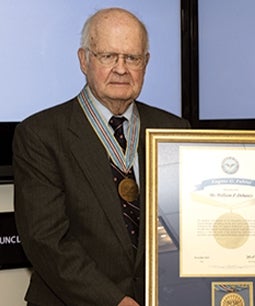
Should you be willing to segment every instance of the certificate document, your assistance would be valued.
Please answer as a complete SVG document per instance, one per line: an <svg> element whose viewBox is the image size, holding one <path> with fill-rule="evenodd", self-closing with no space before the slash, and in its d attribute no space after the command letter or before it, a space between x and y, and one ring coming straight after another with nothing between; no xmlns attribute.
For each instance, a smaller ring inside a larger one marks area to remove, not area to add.
<svg viewBox="0 0 255 306"><path fill-rule="evenodd" d="M201 145L180 145L179 152L179 164L180 222L180 277L223 276L255 276L255 147L241 144L233 145Z"/></svg>

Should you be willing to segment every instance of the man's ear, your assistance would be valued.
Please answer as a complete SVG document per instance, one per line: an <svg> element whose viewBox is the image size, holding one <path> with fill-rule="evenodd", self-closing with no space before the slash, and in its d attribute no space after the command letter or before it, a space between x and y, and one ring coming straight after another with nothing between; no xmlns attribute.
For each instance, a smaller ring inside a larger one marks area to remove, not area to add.
<svg viewBox="0 0 255 306"><path fill-rule="evenodd" d="M80 67L83 73L86 74L87 69L87 65L86 52L83 48L79 48L78 51L78 56L80 64Z"/></svg>
<svg viewBox="0 0 255 306"><path fill-rule="evenodd" d="M146 66L148 63L150 58L150 54L149 51L146 55Z"/></svg>

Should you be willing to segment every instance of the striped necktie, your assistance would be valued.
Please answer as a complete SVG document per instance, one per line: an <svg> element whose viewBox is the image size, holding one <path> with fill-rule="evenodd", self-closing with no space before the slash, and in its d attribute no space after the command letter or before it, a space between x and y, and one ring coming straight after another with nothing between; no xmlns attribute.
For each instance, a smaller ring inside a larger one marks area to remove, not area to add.
<svg viewBox="0 0 255 306"><path fill-rule="evenodd" d="M122 209L123 216L128 232L129 232L133 248L137 250L139 231L139 221L140 217L139 200L139 193L133 169L133 166L126 174L122 171L111 161L110 161L114 179L118 192ZM124 135L123 128L123 124L126 119L125 117L117 117L113 116L110 120L109 123L112 127L114 131L114 135L116 139L122 148L124 153L127 145L126 139Z"/></svg>

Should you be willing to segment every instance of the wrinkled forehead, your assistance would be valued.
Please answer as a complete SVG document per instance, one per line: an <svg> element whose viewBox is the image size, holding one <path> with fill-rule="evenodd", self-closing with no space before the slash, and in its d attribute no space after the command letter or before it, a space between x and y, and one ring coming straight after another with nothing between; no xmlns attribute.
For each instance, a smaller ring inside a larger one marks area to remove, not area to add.
<svg viewBox="0 0 255 306"><path fill-rule="evenodd" d="M95 16L90 29L90 44L92 47L102 43L104 44L106 41L119 42L125 43L125 41L130 41L137 45L137 48L143 49L145 46L145 34L139 20L132 15L125 12L119 11L111 11L107 12L102 12Z"/></svg>

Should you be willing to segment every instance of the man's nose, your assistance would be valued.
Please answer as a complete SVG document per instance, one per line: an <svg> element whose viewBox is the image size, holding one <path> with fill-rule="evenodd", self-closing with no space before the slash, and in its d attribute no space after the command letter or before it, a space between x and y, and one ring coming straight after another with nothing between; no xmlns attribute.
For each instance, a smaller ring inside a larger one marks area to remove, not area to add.
<svg viewBox="0 0 255 306"><path fill-rule="evenodd" d="M126 62L125 56L121 55L119 55L118 58L117 58L113 68L120 73L121 71L122 73L127 71L128 68Z"/></svg>

